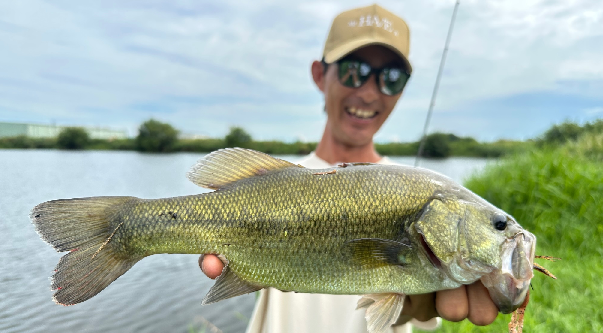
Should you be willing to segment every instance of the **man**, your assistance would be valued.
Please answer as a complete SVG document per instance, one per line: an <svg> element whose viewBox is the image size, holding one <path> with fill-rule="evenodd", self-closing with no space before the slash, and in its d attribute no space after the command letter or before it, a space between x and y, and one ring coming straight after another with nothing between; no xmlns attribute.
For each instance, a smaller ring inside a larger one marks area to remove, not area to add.
<svg viewBox="0 0 603 333"><path fill-rule="evenodd" d="M335 18L325 45L322 61L314 61L311 66L312 79L324 96L327 119L323 135L315 151L303 159L299 164L312 168L325 168L341 162L366 162L392 164L389 159L379 156L374 147L373 137L392 112L412 71L408 58L409 48L409 30L404 20L377 5L345 11ZM366 332L366 323L363 310L354 310L359 296L285 293L271 288L262 290L248 329L249 333L270 332ZM498 310L480 281L472 285L423 295L412 295L406 298L402 313L391 331L400 332L411 332L408 322L425 329L435 328L437 324L435 317L439 316L450 321L459 321L467 318L476 325L489 325L496 317ZM200 264L205 274L212 278L218 277L224 265L214 254L200 257Z"/></svg>

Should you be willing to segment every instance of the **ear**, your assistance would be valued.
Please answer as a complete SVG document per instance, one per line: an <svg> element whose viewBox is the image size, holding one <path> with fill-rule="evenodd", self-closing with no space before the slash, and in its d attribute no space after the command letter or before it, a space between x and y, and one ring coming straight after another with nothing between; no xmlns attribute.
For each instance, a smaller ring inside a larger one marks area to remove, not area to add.
<svg viewBox="0 0 603 333"><path fill-rule="evenodd" d="M311 71L314 82L320 91L324 92L324 91L326 72L325 68L322 62L314 60L311 66Z"/></svg>

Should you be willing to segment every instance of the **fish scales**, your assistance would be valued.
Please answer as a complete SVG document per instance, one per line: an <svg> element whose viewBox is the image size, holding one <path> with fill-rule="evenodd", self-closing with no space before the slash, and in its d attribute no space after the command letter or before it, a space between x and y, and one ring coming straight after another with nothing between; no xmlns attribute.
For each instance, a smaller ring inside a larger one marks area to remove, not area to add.
<svg viewBox="0 0 603 333"><path fill-rule="evenodd" d="M383 272L362 270L353 261L344 243L349 240L363 238L377 238L398 240L407 239L405 228L436 189L433 185L424 187L420 193L412 184L431 184L426 178L419 175L410 176L396 168L363 166L339 169L335 174L315 175L316 170L296 168L271 173L267 175L243 180L211 193L166 199L136 201L122 209L123 224L114 235L114 242L123 245L121 250L141 257L157 253L220 253L229 259L232 270L245 280L262 285L269 285L280 289L307 292L340 293L375 292L392 288L393 279L382 277ZM115 221L115 229L121 221Z"/></svg>

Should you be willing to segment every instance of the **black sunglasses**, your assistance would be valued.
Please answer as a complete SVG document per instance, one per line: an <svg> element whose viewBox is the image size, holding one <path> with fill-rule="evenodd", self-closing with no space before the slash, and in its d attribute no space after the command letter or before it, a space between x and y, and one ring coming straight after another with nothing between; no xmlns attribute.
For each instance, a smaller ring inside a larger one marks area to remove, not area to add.
<svg viewBox="0 0 603 333"><path fill-rule="evenodd" d="M393 65L380 68L372 68L367 62L355 59L345 58L336 62L338 66L338 77L341 84L347 87L353 88L357 88L363 85L373 73L375 74L377 85L381 93L390 96L400 93L404 88L410 76L409 70L400 65ZM323 59L323 63L326 65Z"/></svg>

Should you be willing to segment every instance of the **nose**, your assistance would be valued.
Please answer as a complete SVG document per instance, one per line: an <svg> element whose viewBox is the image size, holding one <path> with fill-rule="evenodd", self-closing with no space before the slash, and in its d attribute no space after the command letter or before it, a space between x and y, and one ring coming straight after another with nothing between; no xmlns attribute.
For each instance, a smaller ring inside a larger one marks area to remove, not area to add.
<svg viewBox="0 0 603 333"><path fill-rule="evenodd" d="M377 85L377 81L374 72L362 86L358 88L358 96L362 99L364 103L369 104L374 102L378 100L380 93L379 88Z"/></svg>

